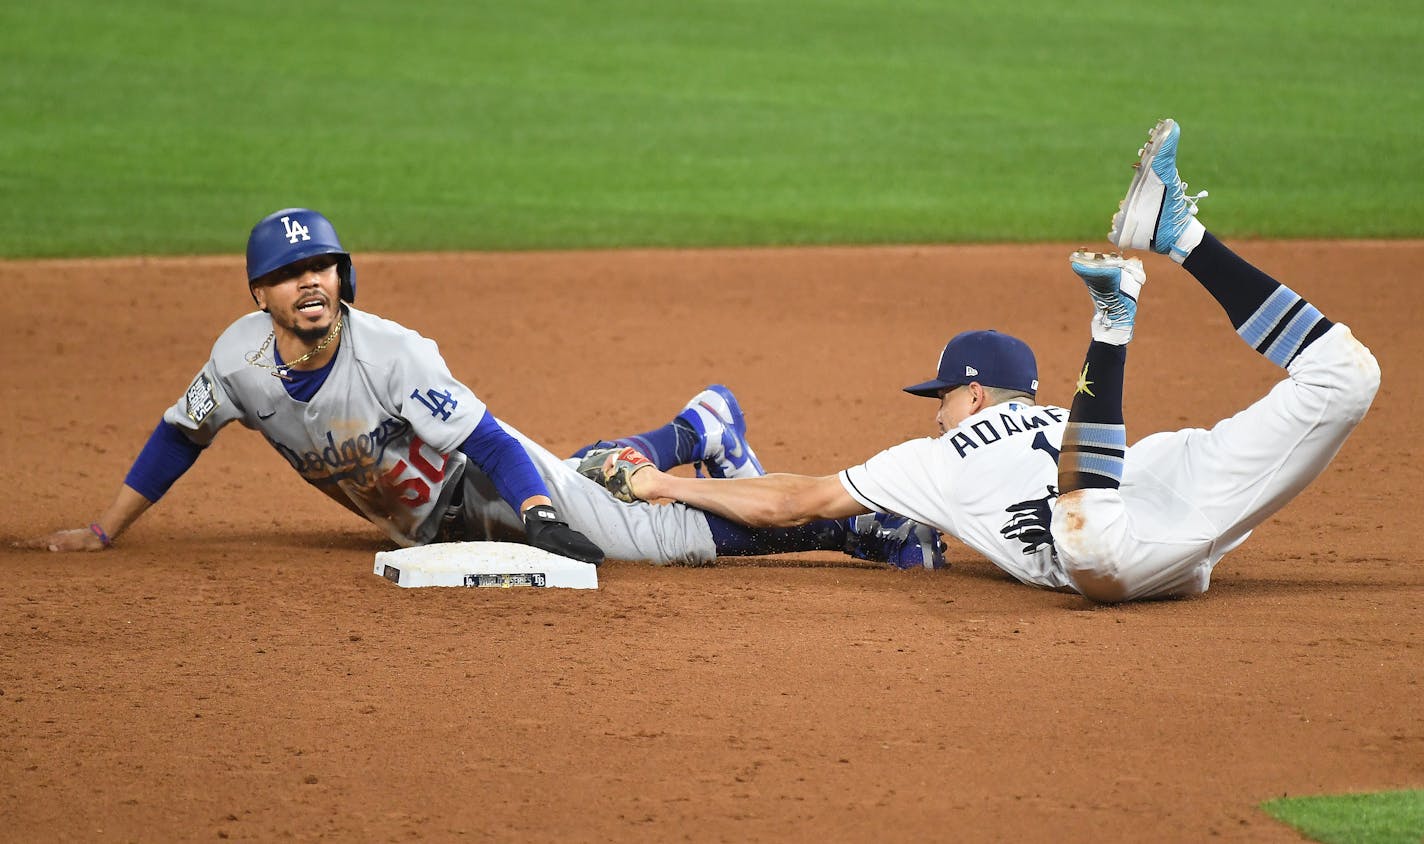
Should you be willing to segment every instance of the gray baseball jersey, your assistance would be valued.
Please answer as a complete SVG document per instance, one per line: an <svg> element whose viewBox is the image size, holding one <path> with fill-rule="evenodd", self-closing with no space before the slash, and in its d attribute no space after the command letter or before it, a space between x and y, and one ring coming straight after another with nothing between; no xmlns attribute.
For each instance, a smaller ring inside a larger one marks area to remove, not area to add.
<svg viewBox="0 0 1424 844"><path fill-rule="evenodd" d="M292 398L270 370L251 365L247 358L264 344L272 329L270 316L259 311L237 319L216 341L209 360L164 418L201 446L210 443L219 430L234 420L260 433L305 480L347 508L373 522L403 547L434 541L452 500L463 498L459 510L465 539L523 540L522 520L495 490L494 484L458 449L488 411L482 401L451 374L434 342L392 321L346 306L346 323L327 379L308 403ZM716 556L705 515L684 506L625 505L521 433L500 422L523 445L561 515L613 558L657 562L706 563Z"/></svg>

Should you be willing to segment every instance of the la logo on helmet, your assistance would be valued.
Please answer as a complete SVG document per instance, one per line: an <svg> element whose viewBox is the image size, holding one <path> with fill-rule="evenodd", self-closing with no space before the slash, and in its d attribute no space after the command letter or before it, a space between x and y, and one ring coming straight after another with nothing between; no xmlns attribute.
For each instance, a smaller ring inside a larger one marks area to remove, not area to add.
<svg viewBox="0 0 1424 844"><path fill-rule="evenodd" d="M285 234L290 244L294 244L301 240L310 240L309 229L298 221L293 222L289 216L284 216L280 219L285 228Z"/></svg>

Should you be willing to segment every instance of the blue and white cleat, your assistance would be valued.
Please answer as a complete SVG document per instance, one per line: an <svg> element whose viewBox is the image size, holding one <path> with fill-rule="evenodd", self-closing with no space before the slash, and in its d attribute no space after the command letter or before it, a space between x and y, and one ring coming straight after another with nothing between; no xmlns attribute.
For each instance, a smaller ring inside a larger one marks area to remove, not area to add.
<svg viewBox="0 0 1424 844"><path fill-rule="evenodd" d="M1108 240L1120 249L1149 249L1161 254L1169 254L1197 212L1197 202L1209 195L1205 190L1195 195L1186 195L1187 184L1180 179L1176 163L1180 127L1171 119L1162 119L1149 133L1149 141L1140 152L1140 159L1126 195L1113 218Z"/></svg>
<svg viewBox="0 0 1424 844"><path fill-rule="evenodd" d="M944 555L945 546L935 529L903 517L884 513L870 513L849 518L846 522L846 553L857 559L887 563L901 569L924 568L929 570L947 567Z"/></svg>
<svg viewBox="0 0 1424 844"><path fill-rule="evenodd" d="M720 384L713 384L692 398L677 418L687 423L699 437L700 447L694 463L697 475L702 477L704 469L707 475L714 478L754 477L766 474L747 440L745 416L731 390Z"/></svg>
<svg viewBox="0 0 1424 844"><path fill-rule="evenodd" d="M1126 345L1132 338L1140 293L1146 280L1141 261L1136 258L1126 258L1116 253L1102 253L1080 250L1070 256L1070 267L1084 282L1095 305L1095 312L1091 326L1094 340L1115 345Z"/></svg>

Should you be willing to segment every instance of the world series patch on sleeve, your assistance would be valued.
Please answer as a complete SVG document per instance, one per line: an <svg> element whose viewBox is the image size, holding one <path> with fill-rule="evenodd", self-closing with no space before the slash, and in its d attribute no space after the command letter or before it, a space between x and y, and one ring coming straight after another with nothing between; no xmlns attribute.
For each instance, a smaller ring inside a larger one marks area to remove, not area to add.
<svg viewBox="0 0 1424 844"><path fill-rule="evenodd" d="M187 413L188 418L196 425L201 425L218 405L214 390L213 384L206 373L200 373L191 384L185 394Z"/></svg>
<svg viewBox="0 0 1424 844"><path fill-rule="evenodd" d="M567 558L522 543L479 541L473 542L438 543L376 553L374 573L404 588L436 586L458 587L503 588L521 587L594 589L598 587L596 566Z"/></svg>

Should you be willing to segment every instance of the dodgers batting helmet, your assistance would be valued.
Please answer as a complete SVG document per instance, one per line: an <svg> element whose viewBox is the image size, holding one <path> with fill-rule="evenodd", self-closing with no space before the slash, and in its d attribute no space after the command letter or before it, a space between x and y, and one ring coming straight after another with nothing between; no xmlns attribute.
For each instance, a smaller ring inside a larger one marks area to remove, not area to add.
<svg viewBox="0 0 1424 844"><path fill-rule="evenodd" d="M356 280L349 253L343 247L331 222L319 212L303 208L290 208L277 211L265 217L253 227L247 244L246 259L249 284L266 275L287 265L318 255L336 255L340 286L340 299L354 303Z"/></svg>

